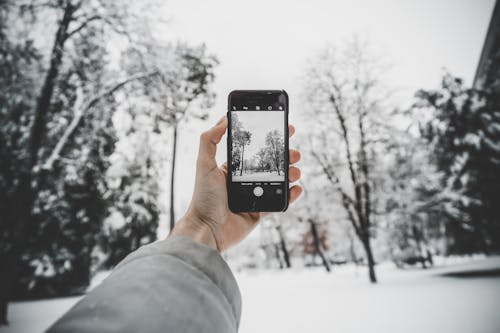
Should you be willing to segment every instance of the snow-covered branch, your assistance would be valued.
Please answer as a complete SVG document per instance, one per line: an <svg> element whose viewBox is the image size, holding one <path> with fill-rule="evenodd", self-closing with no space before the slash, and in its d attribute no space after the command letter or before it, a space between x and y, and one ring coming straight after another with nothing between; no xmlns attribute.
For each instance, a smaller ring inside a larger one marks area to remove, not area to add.
<svg viewBox="0 0 500 333"><path fill-rule="evenodd" d="M85 113L103 99L111 95L132 81L140 80L146 78L157 75L157 72L150 72L148 73L136 74L110 87L90 100L83 106L83 93L80 87L76 91L76 98L74 106L74 117L73 119L58 142L47 160L41 168L45 170L51 170L54 164L60 157L61 152L64 147L81 122L82 119Z"/></svg>

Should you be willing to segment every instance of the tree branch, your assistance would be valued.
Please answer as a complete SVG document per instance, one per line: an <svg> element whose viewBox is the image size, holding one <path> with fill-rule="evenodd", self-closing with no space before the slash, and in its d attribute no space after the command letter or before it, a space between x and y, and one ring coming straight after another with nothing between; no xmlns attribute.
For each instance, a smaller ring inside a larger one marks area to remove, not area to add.
<svg viewBox="0 0 500 333"><path fill-rule="evenodd" d="M59 157L61 151L68 140L70 135L74 132L80 121L83 115L83 109L81 108L83 96L82 97L83 93L81 87L76 88L76 97L75 102L73 107L74 111L74 117L70 124L58 142L47 160L41 168L45 170L51 170L55 162Z"/></svg>
<svg viewBox="0 0 500 333"><path fill-rule="evenodd" d="M157 75L157 71L144 74L138 74L130 77L112 86L100 94L93 98L82 107L82 95L81 88L77 88L77 96L74 107L75 115L70 124L58 142L47 160L41 168L45 170L51 170L54 164L60 157L61 152L80 123L85 113L94 106L101 100L111 95L130 82Z"/></svg>
<svg viewBox="0 0 500 333"><path fill-rule="evenodd" d="M89 23L93 21L102 19L102 16L98 15L95 15L90 17L80 24L78 27L67 33L67 36L70 37L85 28Z"/></svg>
<svg viewBox="0 0 500 333"><path fill-rule="evenodd" d="M357 235L361 235L361 226L359 220L355 218L355 216L352 211L355 204L354 200L342 189L339 179L331 169L325 164L321 158L316 152L312 151L312 155L318 162L322 168L329 181L334 185L336 190L341 194L342 199L342 203L354 228Z"/></svg>
<svg viewBox="0 0 500 333"><path fill-rule="evenodd" d="M354 169L354 165L352 157L351 146L348 134L345 118L341 110L341 106L337 102L336 96L332 94L330 97L330 101L333 106L340 124L342 131L342 136L345 144L348 163L351 179L354 187L355 193L355 209L357 213L361 227L365 226L365 220L361 204L362 197L360 185L358 181L356 173ZM333 86L337 89L337 94L340 95L340 90L334 83Z"/></svg>

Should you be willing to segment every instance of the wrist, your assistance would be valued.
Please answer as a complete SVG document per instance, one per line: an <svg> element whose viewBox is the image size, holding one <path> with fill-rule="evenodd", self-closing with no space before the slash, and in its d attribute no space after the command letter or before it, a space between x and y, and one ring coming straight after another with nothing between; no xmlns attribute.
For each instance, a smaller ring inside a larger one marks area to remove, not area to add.
<svg viewBox="0 0 500 333"><path fill-rule="evenodd" d="M199 243L203 244L216 250L220 252L218 248L214 232L209 225L191 214L188 213L180 219L176 224L170 235L173 236L181 236L189 238Z"/></svg>

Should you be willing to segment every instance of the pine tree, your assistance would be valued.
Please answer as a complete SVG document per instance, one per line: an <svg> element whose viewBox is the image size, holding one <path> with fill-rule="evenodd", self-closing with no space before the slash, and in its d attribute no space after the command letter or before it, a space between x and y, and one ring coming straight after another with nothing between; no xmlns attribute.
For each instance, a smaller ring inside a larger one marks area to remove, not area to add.
<svg viewBox="0 0 500 333"><path fill-rule="evenodd" d="M500 52L491 59L482 87L478 89L464 87L463 81L447 73L442 80L441 89L417 92L418 101L415 107L426 112L428 121L422 123L421 130L423 136L431 146L437 162L438 169L444 173L443 187L450 187L460 194L453 202L453 208L459 211L458 215L448 214L451 221L449 231L454 240L450 250L457 253L484 252L500 252L500 172L500 103L499 82Z"/></svg>
<svg viewBox="0 0 500 333"><path fill-rule="evenodd" d="M115 105L114 93L139 77L119 79L120 75L109 75L104 61L110 34L128 35L129 7L113 3L66 0L53 2L31 1L0 1L1 20L0 27L2 52L0 56L1 112L2 121L0 153L2 162L0 179L1 195L2 244L0 258L2 275L0 298L3 309L8 299L38 293L45 295L67 293L88 284L93 249L106 209L104 173L107 167L107 158L113 150L114 134L110 127ZM43 45L35 48L30 33L49 21L56 26L51 46Z"/></svg>
<svg viewBox="0 0 500 333"><path fill-rule="evenodd" d="M34 92L37 87L37 78L42 57L39 52L34 46L33 39L21 28L26 22L28 18L19 15L18 8L13 1L0 1L0 152L0 273L0 325L7 324L7 301L13 297L15 292L13 287L17 281L17 277L22 274L25 267L22 263L22 256L27 254L21 240L25 237L24 228L17 210L19 204L20 208L27 200L28 195L25 183L31 170L27 167L25 150L29 137L27 136L35 100Z"/></svg>

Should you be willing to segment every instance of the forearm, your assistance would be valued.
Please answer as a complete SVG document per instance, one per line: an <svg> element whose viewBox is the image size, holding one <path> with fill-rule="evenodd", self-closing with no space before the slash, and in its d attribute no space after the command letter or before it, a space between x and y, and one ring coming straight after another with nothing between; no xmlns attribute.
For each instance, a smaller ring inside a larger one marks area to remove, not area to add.
<svg viewBox="0 0 500 333"><path fill-rule="evenodd" d="M236 332L241 312L241 297L235 280L229 268L218 252L190 239L172 235L169 239L145 246L131 254L118 265L113 272L102 284L92 291L54 325L48 332L82 331L87 332L137 332L142 331L157 332ZM203 233L195 234L204 239Z"/></svg>

